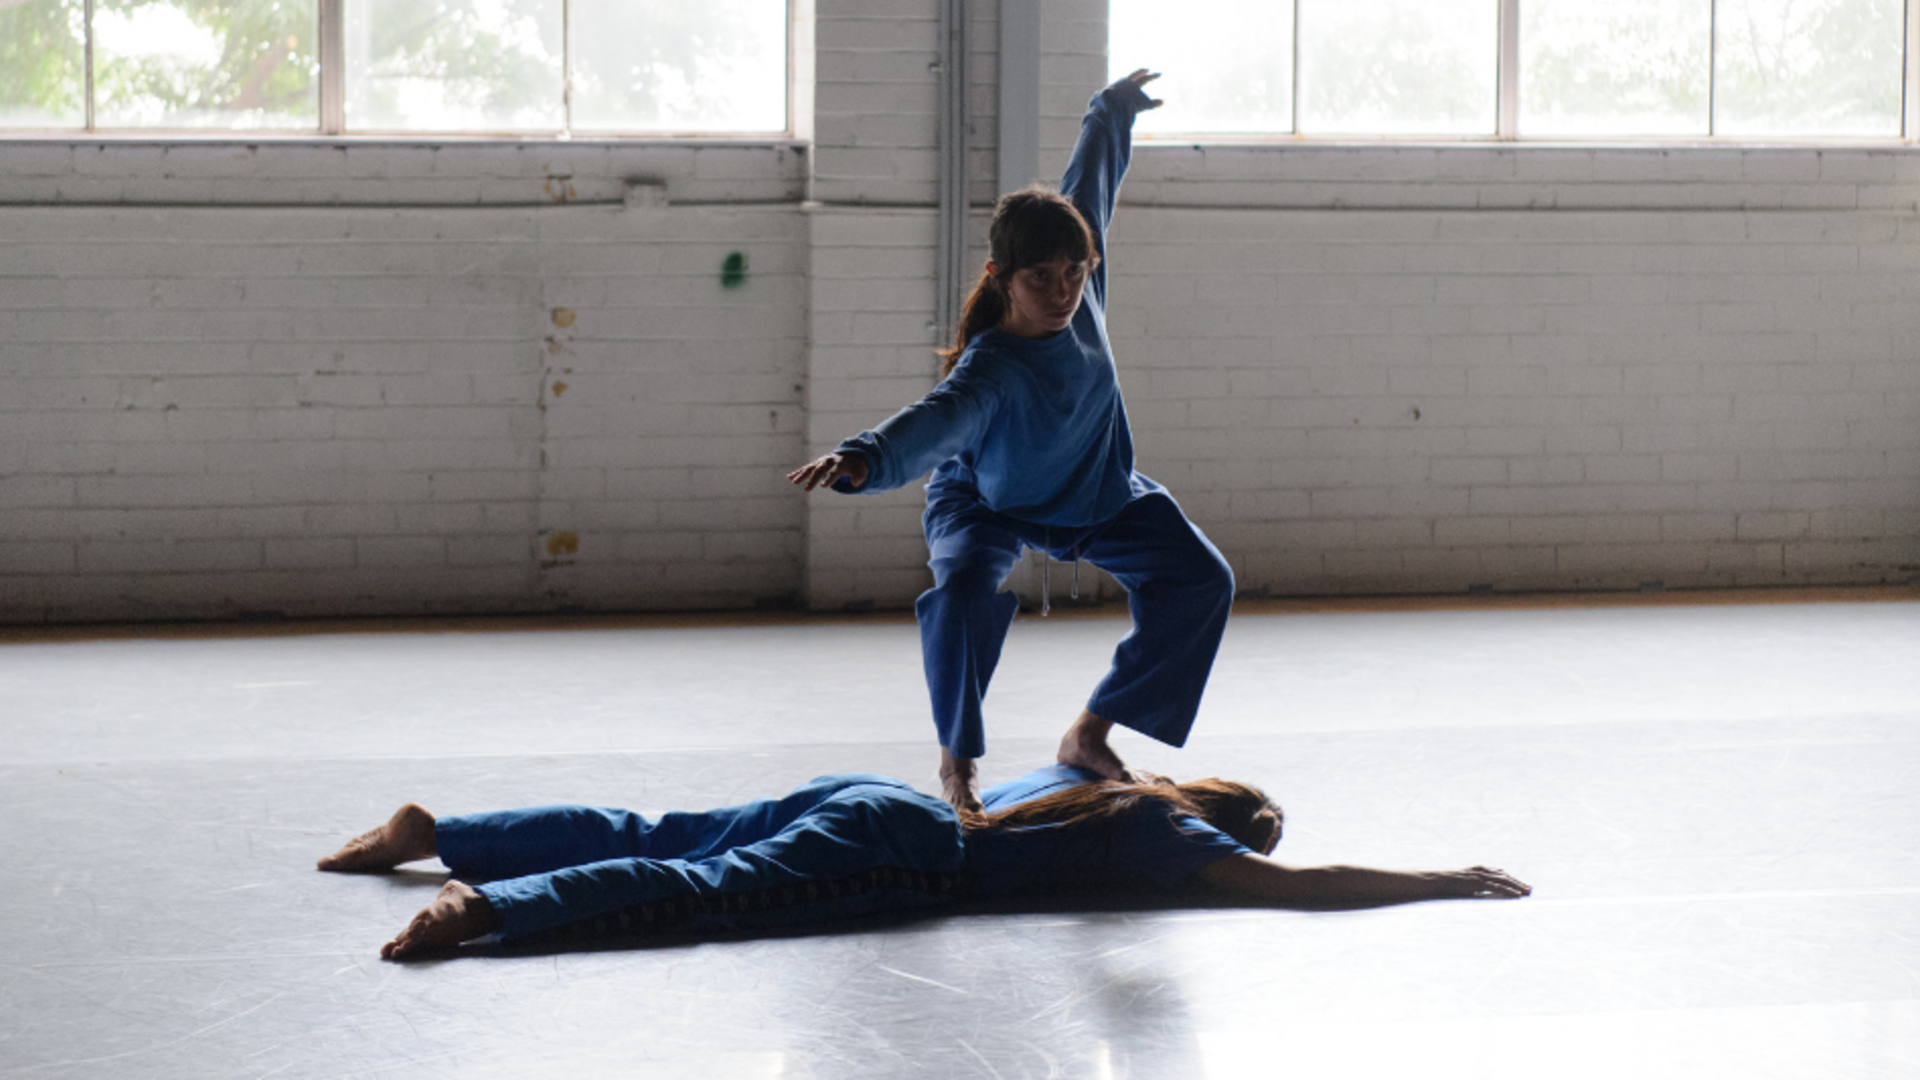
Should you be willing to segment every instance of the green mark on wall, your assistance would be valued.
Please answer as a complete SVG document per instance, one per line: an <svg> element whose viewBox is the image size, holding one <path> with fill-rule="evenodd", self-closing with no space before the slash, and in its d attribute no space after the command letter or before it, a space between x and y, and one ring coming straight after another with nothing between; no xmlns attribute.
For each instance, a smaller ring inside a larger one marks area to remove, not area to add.
<svg viewBox="0 0 1920 1080"><path fill-rule="evenodd" d="M744 284L748 275L748 257L742 252L736 251L728 254L723 261L720 276L720 281L723 288L734 289Z"/></svg>

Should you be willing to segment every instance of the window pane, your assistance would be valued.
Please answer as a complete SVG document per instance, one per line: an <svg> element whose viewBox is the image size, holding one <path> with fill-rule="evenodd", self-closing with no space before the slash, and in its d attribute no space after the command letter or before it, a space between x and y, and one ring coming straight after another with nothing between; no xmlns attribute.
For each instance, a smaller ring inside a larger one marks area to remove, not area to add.
<svg viewBox="0 0 1920 1080"><path fill-rule="evenodd" d="M1527 0L1522 4L1519 129L1523 135L1707 135L1709 126L1712 0Z"/></svg>
<svg viewBox="0 0 1920 1080"><path fill-rule="evenodd" d="M95 6L95 122L102 128L131 127L240 129L314 129L318 127L317 4L311 0L98 0Z"/></svg>
<svg viewBox="0 0 1920 1080"><path fill-rule="evenodd" d="M30 0L9 6L0 3L0 127L83 127L84 121L84 0Z"/></svg>
<svg viewBox="0 0 1920 1080"><path fill-rule="evenodd" d="M1292 5L1272 0L1191 0L1177 7L1160 0L1111 0L1109 49L1110 79L1117 79L1143 66L1164 73L1164 79L1148 88L1155 96L1167 99L1167 107L1141 114L1134 130L1143 133L1227 133L1290 132L1292 127Z"/></svg>
<svg viewBox="0 0 1920 1080"><path fill-rule="evenodd" d="M1903 14L1901 0L1720 0L1717 19L1715 115L1717 134L1757 136L1900 135Z"/></svg>
<svg viewBox="0 0 1920 1080"><path fill-rule="evenodd" d="M432 5L413 0L345 0L345 123L350 130L471 131L555 131L563 126L562 0L442 0Z"/></svg>
<svg viewBox="0 0 1920 1080"><path fill-rule="evenodd" d="M1298 0L1300 45L1300 128L1303 133L1382 134L1493 134L1495 127L1498 36L1496 0Z"/></svg>
<svg viewBox="0 0 1920 1080"><path fill-rule="evenodd" d="M574 0L571 13L573 126L577 129L662 132L772 132L786 130L787 20L785 0Z"/></svg>

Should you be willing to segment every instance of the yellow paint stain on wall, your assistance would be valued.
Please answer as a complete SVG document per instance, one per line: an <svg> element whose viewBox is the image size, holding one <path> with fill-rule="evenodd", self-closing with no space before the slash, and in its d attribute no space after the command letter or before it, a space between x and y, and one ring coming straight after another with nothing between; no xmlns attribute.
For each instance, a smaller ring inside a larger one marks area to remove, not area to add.
<svg viewBox="0 0 1920 1080"><path fill-rule="evenodd" d="M565 394L570 385L564 381L557 381L552 384L552 392L556 398Z"/></svg>
<svg viewBox="0 0 1920 1080"><path fill-rule="evenodd" d="M566 307L555 307L550 314L554 326L564 329L570 327L575 323L577 316L576 312Z"/></svg>
<svg viewBox="0 0 1920 1080"><path fill-rule="evenodd" d="M577 553L579 548L579 540L577 534L569 531L552 534L547 538L546 547L548 554L555 557Z"/></svg>

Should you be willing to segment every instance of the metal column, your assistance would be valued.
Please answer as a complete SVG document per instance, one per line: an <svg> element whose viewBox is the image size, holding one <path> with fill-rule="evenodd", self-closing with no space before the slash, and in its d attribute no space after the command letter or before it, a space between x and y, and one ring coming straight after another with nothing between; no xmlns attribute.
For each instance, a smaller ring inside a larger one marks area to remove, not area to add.
<svg viewBox="0 0 1920 1080"><path fill-rule="evenodd" d="M1041 18L1039 0L1000 0L997 63L998 74L997 123L997 188L999 193L1017 190L1039 178Z"/></svg>
<svg viewBox="0 0 1920 1080"><path fill-rule="evenodd" d="M942 343L948 340L959 317L962 302L961 291L968 284L966 260L967 252L969 120L967 105L967 18L964 0L941 0L940 23L938 153L938 238L937 242L935 336Z"/></svg>

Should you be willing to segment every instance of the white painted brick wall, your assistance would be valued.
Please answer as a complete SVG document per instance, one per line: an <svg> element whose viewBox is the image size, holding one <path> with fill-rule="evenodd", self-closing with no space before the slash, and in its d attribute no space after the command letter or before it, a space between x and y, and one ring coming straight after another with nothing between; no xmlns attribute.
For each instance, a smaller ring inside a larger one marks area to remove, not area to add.
<svg viewBox="0 0 1920 1080"><path fill-rule="evenodd" d="M818 209L807 215L810 226L812 328L807 403L807 449L793 464L830 450L843 439L875 425L932 387L939 371L932 325L936 218L930 210ZM930 584L919 516L925 500L919 484L881 495L852 496L818 491L802 497L806 510L806 604L817 610L903 606Z"/></svg>
<svg viewBox="0 0 1920 1080"><path fill-rule="evenodd" d="M9 619L230 616L256 607L290 613L705 607L781 602L798 592L801 513L776 480L800 449L804 346L804 222L789 206L624 211L610 208L353 210L0 208L0 230L43 260L38 273L0 278L0 422L25 459L0 482L0 582ZM735 250L747 255L747 280L732 290L720 283L721 263ZM690 562L728 568L724 573L681 574Z"/></svg>
<svg viewBox="0 0 1920 1080"><path fill-rule="evenodd" d="M1656 580L1670 587L1907 579L1920 563L1920 537L1889 531L1883 499L1909 509L1919 498L1920 248L1902 236L1913 216L1855 211L1536 211L1167 209L1124 206L1113 238L1114 330L1145 471L1182 478L1173 485L1233 561L1243 587L1272 593L1630 587ZM1260 486L1220 502L1187 497L1186 482L1210 496L1223 482Z"/></svg>
<svg viewBox="0 0 1920 1080"><path fill-rule="evenodd" d="M816 47L814 199L830 203L931 206L935 200L938 84L939 10L933 0L818 0L816 7Z"/></svg>
<svg viewBox="0 0 1920 1080"><path fill-rule="evenodd" d="M308 141L4 143L0 159L0 620L755 606L904 608L927 583L918 484L884 497L800 496L781 475L932 385L936 5L820 0L812 142L545 143ZM1296 594L1900 581L1920 574L1920 154L1902 147L1191 146L1142 144L1114 234L1112 327L1144 471L1169 484L1254 593ZM1059 173L1087 98L1106 78L1103 3L1049 0L1042 13L1042 170ZM974 205L987 206L994 169L994 5L971 5ZM617 210L633 182L656 185L666 204ZM735 250L749 259L747 283L724 289L719 266ZM1037 598L1037 564L1011 584ZM1112 597L1112 582L1089 576L1082 593Z"/></svg>

